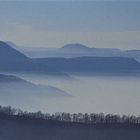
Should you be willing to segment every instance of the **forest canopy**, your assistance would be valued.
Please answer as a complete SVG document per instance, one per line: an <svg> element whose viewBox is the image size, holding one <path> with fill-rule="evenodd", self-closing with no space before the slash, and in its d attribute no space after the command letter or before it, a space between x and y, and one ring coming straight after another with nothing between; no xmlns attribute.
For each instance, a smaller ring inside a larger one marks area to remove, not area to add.
<svg viewBox="0 0 140 140"><path fill-rule="evenodd" d="M91 114L85 113L73 113L73 114L62 112L64 113L58 112L54 114L44 113L40 112L42 111L32 112L22 111L21 109L17 109L13 108L10 106L0 106L0 116L4 116L6 115L11 116L15 116L25 118L41 119L46 120L58 121L67 122L87 123L91 124L106 123L118 123L135 124L140 124L140 116L128 115L124 115L120 116L120 115L109 114L99 113L100 114L94 113L89 113Z"/></svg>

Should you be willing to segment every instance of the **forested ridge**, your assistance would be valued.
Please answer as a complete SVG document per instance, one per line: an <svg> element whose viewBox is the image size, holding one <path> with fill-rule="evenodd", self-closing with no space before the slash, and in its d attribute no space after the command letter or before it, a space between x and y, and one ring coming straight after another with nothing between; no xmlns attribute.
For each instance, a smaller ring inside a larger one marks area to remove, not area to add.
<svg viewBox="0 0 140 140"><path fill-rule="evenodd" d="M116 115L110 114L98 113L100 114L94 113L89 113L91 114L85 113L76 113L72 114L63 112L62 113L60 112L54 113L56 114L42 113L41 111L33 112L22 111L21 109L17 109L13 108L10 106L5 107L1 106L0 107L0 113L1 117L3 115L16 116L14 117L29 118L37 119L48 120L54 121L67 122L73 122L80 123L95 124L101 123L105 124L108 123L108 124L112 123L125 124L139 124L140 126L140 116L128 115Z"/></svg>
<svg viewBox="0 0 140 140"><path fill-rule="evenodd" d="M97 114L87 114L77 113L79 114L59 113L52 114L37 112L29 112L18 109L11 108L10 106L6 107L4 107L0 106L0 140L139 140L140 138L140 121L139 123L140 118L135 116L127 116L123 115L123 116L109 114L107 115L101 114L103 113Z"/></svg>

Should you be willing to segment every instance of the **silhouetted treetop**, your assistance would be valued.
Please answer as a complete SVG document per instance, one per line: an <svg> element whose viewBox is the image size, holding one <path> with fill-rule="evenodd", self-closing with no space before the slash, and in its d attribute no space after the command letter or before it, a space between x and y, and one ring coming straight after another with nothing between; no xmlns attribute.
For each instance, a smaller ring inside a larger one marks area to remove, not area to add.
<svg viewBox="0 0 140 140"><path fill-rule="evenodd" d="M40 112L42 111L32 112L22 111L21 109L17 109L13 108L10 106L4 107L6 106L0 106L0 116L3 116L7 115L12 116L16 116L24 118L28 118L39 119L56 121L71 122L83 123L96 124L100 123L109 124L119 123L134 124L140 124L140 116L128 115L121 115L123 116L110 114L105 115L104 113L98 113L100 114L94 113L89 113L91 114L85 113L76 113L72 114L63 112L63 113L58 112L54 114L44 113Z"/></svg>

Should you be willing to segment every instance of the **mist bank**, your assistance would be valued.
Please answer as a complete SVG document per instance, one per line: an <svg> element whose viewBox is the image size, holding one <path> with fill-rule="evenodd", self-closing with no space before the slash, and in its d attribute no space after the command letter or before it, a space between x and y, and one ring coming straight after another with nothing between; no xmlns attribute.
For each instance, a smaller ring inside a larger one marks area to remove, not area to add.
<svg viewBox="0 0 140 140"><path fill-rule="evenodd" d="M9 97L9 96L13 96L13 99L16 95L18 97L22 96L20 97L25 97L25 98L33 96L41 97L42 96L70 96L69 94L60 89L53 86L46 85L40 84L35 84L31 82L30 82L27 80L20 78L17 76L10 75L0 74L0 95L2 99L2 96Z"/></svg>
<svg viewBox="0 0 140 140"><path fill-rule="evenodd" d="M54 97L46 96L40 96L40 98L36 98L32 97L30 102L23 103L19 102L19 104L22 109L34 111L39 110L46 112L52 113L60 111L61 112L66 112L75 113L79 112L83 113L88 112L86 113L97 112L95 113L102 112L107 113L109 112L115 114L130 114L139 115L140 110L139 108L140 104L139 100L140 94L139 96L140 87L139 85L140 81L140 77L138 76L100 76L94 76L88 75L90 76L84 75L86 76L76 75L72 75L75 79L71 80L55 77L50 77L46 75L36 75L22 74L24 75L20 75L20 77L38 85L39 84L43 84L52 86L62 90L71 95L72 96L56 96L58 97L52 96ZM5 101L5 105L9 105L7 101L8 100L4 100L3 100L2 104ZM16 103L12 103L11 105L15 107L16 107ZM18 100L15 101L18 102Z"/></svg>

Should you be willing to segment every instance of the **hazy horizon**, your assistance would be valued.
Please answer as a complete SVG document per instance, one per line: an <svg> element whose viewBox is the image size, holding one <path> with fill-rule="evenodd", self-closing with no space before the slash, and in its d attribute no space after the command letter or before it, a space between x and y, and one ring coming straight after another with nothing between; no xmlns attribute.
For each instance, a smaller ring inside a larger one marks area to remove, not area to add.
<svg viewBox="0 0 140 140"><path fill-rule="evenodd" d="M59 140L91 140L95 139L102 140L140 140L140 134L140 66L140 0L85 0L0 0L0 125L0 139L7 140L30 140L38 140L42 139Z"/></svg>
<svg viewBox="0 0 140 140"><path fill-rule="evenodd" d="M66 44L75 43L80 43L91 47L104 48L109 48L132 49L140 49L140 19L139 15L140 11L140 1L99 1L101 2L93 1L37 1L29 1L31 2L23 1L10 1L0 1L0 17L1 21L0 26L0 36L1 36L0 40L7 41L11 41L20 46L42 47L53 48L60 48Z"/></svg>

